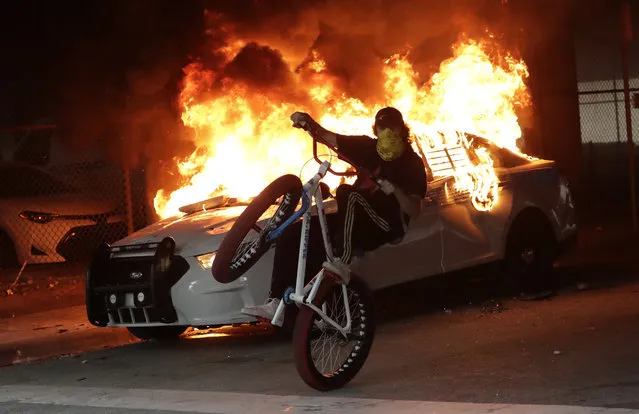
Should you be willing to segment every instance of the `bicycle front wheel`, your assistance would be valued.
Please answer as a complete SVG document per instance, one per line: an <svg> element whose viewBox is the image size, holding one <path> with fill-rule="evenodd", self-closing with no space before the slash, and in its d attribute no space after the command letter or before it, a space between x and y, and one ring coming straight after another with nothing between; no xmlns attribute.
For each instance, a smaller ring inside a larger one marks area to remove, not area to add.
<svg viewBox="0 0 639 414"><path fill-rule="evenodd" d="M303 305L297 318L293 336L293 350L295 364L299 374L306 384L317 390L326 391L341 388L354 378L365 363L374 339L375 327L374 305L371 292L363 280L353 274L346 290L351 317L351 332L345 336L325 321L309 307ZM341 326L345 326L347 321L346 310L342 285L326 277L322 282L313 303L325 312L327 316Z"/></svg>
<svg viewBox="0 0 639 414"><path fill-rule="evenodd" d="M218 282L229 283L235 280L251 268L266 252L273 242L266 242L266 235L292 216L301 197L302 189L302 184L299 178L293 175L285 175L276 179L263 190L247 207L238 218L224 238L221 243L211 268L212 275ZM259 222L267 222L263 225L258 225Z"/></svg>

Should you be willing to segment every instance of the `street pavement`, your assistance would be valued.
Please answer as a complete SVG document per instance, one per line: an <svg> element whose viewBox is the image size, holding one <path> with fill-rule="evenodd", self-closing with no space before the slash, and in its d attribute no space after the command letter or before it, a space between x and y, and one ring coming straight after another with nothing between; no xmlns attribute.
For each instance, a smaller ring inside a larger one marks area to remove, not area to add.
<svg viewBox="0 0 639 414"><path fill-rule="evenodd" d="M83 352L35 362L23 362L0 369L0 413L173 413L182 412L205 413L295 412L360 413L486 413L490 412L605 413L639 412L639 337L637 333L639 317L639 278L628 276L564 286L556 297L541 301L522 301L509 298L499 298L422 311L419 303L414 303L412 315L387 316L380 326L368 361L358 376L344 389L325 394L309 389L299 378L293 364L291 343L277 339L260 326L229 328L199 334L200 338L187 337L171 344L132 341L122 330L111 330L112 334L121 333L120 346L89 352ZM78 342L110 330L87 327L76 332ZM84 322L79 308L63 322L69 327ZM53 334L62 342L73 343L73 331ZM391 294L381 302L396 300ZM426 299L433 294L423 291Z"/></svg>
<svg viewBox="0 0 639 414"><path fill-rule="evenodd" d="M227 327L205 332L191 332L174 343L141 342L130 336L125 329L95 328L87 323L83 307L81 279L57 289L43 272L44 288L3 297L0 303L0 403L0 413L165 413L302 413L315 412L338 413L624 413L639 412L639 267L635 253L638 244L616 237L608 237L615 242L604 251L595 243L581 245L578 254L566 257L556 268L558 295L545 300L521 301L501 290L490 277L491 269L480 269L462 277L433 278L425 282L387 290L376 295L381 320L369 359L359 375L343 389L323 394L308 388L299 378L293 364L291 344L274 336L266 326ZM600 238L600 231L594 227L587 240Z"/></svg>

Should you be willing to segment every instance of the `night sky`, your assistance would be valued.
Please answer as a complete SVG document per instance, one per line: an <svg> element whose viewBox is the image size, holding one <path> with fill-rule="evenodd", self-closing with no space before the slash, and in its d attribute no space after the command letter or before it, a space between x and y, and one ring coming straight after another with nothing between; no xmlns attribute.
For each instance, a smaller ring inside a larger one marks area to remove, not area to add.
<svg viewBox="0 0 639 414"><path fill-rule="evenodd" d="M77 104L76 100L81 94L85 103L101 106L101 101L111 99L116 104L126 84L125 75L128 70L149 68L160 64L179 77L180 69L188 60L188 56L202 44L203 31L202 6L198 1L180 2L162 0L108 1L71 1L3 0L0 7L0 24L3 56L1 70L0 96L2 108L0 122L5 125L34 121L43 116L58 116L61 108Z"/></svg>
<svg viewBox="0 0 639 414"><path fill-rule="evenodd" d="M54 121L58 128L58 136L73 149L101 148L118 160L136 164L140 153L151 159L184 156L192 151L181 130L177 100L184 67L195 59L210 61L217 28L206 17L205 11L223 13L228 19L242 23L246 27L257 27L270 16L279 15L294 19L301 8L318 3L313 0L280 0L265 2L258 0L191 0L187 1L159 0L57 1L21 0L0 0L0 20L2 60L0 67L0 128Z"/></svg>
<svg viewBox="0 0 639 414"><path fill-rule="evenodd" d="M247 24L256 23L273 14L294 13L301 8L319 2L311 0L277 0L266 2L259 0L237 0L233 1L207 0L174 1L168 0L51 1L29 0L0 0L0 22L2 59L0 89L0 125L27 123L44 116L63 117L68 108L78 106L78 99L83 100L82 106L89 105L100 107L110 100L112 105L117 105L126 89L126 72L160 67L171 72L173 88L181 75L181 70L192 56L202 57L206 55L207 42L204 9L222 12L234 20L242 20Z"/></svg>

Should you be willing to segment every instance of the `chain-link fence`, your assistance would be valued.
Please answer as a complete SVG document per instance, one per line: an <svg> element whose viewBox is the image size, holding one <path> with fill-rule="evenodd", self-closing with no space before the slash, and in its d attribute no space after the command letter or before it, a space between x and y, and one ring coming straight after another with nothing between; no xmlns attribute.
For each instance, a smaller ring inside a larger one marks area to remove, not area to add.
<svg viewBox="0 0 639 414"><path fill-rule="evenodd" d="M52 127L14 129L2 136L4 144L0 171L0 268L48 263L87 262L100 245L117 241L132 231L148 225L144 207L145 189L139 172L131 172L114 163L103 160L98 156L73 156L72 152L56 152L51 137Z"/></svg>
<svg viewBox="0 0 639 414"><path fill-rule="evenodd" d="M626 43L628 60L623 57L622 48L626 40L628 25L638 28L637 10L632 10L625 21L623 8L625 2L593 1L578 16L575 44L577 63L579 103L582 145L583 177L586 201L593 210L605 210L614 205L624 206L630 203L630 163L629 155L633 150L629 149L624 82L624 72L627 73L630 110L630 127L634 144L639 141L639 49L635 42Z"/></svg>

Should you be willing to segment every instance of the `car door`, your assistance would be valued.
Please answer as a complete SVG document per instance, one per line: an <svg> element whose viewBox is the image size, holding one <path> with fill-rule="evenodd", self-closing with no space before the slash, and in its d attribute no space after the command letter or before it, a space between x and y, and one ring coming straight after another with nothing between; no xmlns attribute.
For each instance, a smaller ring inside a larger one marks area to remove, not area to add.
<svg viewBox="0 0 639 414"><path fill-rule="evenodd" d="M491 246L491 241L485 225L488 213L476 210L469 198L465 201L447 204L441 207L442 233L442 250L444 271L451 271L463 268L486 261L494 256Z"/></svg>
<svg viewBox="0 0 639 414"><path fill-rule="evenodd" d="M363 276L373 290L410 281L440 273L442 268L441 243L441 223L438 204L436 199L427 196L422 202L420 214L411 220L404 237L399 244L385 244L373 252L367 252L364 258L354 260L353 267L354 271Z"/></svg>
<svg viewBox="0 0 639 414"><path fill-rule="evenodd" d="M442 240L443 261L446 271L450 271L464 268L497 259L501 253L506 221L510 214L512 203L512 196L507 184L502 175L506 173L507 167L527 161L495 146L484 139L474 136L473 147L477 149L482 148L490 154L499 182L495 204L487 211L480 211L474 206L469 193L455 190L452 181L447 192L449 199L441 206L442 227L443 225ZM457 170L470 167L459 162L456 165ZM508 158L506 163L504 157Z"/></svg>

